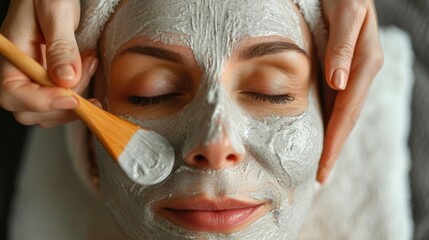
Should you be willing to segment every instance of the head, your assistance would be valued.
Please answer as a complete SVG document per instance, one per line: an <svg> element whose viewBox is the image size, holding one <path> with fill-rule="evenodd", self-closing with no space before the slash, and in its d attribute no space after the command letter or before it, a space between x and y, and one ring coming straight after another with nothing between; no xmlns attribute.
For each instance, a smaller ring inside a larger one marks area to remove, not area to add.
<svg viewBox="0 0 429 240"><path fill-rule="evenodd" d="M105 28L99 45L102 58L102 68L96 76L96 97L103 100L104 108L163 135L174 147L176 160L172 174L161 183L150 186L138 185L128 178L108 155L100 144L97 149L101 193L119 224L132 239L255 239L260 238L281 239L294 239L297 234L312 201L315 176L322 147L323 130L317 90L317 65L310 31L297 6L290 0L248 1L181 1L154 1L124 0L116 8Z"/></svg>

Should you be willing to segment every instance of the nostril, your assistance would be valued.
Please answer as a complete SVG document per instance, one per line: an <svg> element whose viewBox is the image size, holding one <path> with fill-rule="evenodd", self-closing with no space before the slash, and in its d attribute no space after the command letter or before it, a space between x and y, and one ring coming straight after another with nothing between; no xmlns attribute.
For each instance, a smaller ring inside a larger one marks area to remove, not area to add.
<svg viewBox="0 0 429 240"><path fill-rule="evenodd" d="M198 162L202 162L206 160L206 159L203 155L199 154L198 154L194 156L194 160Z"/></svg>
<svg viewBox="0 0 429 240"><path fill-rule="evenodd" d="M237 161L237 156L234 154L230 154L225 158L230 161L235 161L233 162Z"/></svg>

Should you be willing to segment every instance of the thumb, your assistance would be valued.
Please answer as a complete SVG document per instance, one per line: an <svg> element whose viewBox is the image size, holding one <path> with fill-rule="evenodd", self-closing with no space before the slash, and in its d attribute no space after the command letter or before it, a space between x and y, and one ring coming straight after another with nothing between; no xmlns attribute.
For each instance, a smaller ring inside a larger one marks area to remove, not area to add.
<svg viewBox="0 0 429 240"><path fill-rule="evenodd" d="M360 1L352 1L356 3L343 6L340 6L340 9L333 14L329 20L329 29L330 29L326 55L325 62L325 72L327 81L331 88L338 90L345 90L349 76L356 45L366 14L366 10L363 4L359 4Z"/></svg>
<svg viewBox="0 0 429 240"><path fill-rule="evenodd" d="M77 85L81 77L82 71L82 65L80 56L74 33L79 21L80 7L78 1L74 0L66 0L60 1L45 0L41 1L37 1L36 8L38 15L41 28L44 35L46 46L46 56L48 72L52 81L59 86L69 88Z"/></svg>

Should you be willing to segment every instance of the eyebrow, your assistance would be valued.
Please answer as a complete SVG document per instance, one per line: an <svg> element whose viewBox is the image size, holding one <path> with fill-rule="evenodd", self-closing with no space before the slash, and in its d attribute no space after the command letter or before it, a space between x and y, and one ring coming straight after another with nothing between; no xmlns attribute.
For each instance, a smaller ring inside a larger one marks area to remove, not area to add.
<svg viewBox="0 0 429 240"><path fill-rule="evenodd" d="M250 47L246 49L239 54L239 60L247 60L253 58L269 55L281 53L285 51L295 51L304 55L308 60L309 58L308 53L297 45L293 43L279 41L269 42L257 44ZM160 59L183 64L184 62L183 57L179 54L173 51L162 48L157 47L145 46L133 46L123 51L120 55L128 53L135 53L154 57Z"/></svg>
<svg viewBox="0 0 429 240"><path fill-rule="evenodd" d="M306 58L309 59L309 57L308 53L297 45L293 43L286 42L280 41L277 41L273 42L269 42L257 44L250 47L246 49L240 53L239 58L241 60L247 60L253 58L269 55L281 53L285 51L295 51L301 54L305 55Z"/></svg>
<svg viewBox="0 0 429 240"><path fill-rule="evenodd" d="M154 57L160 59L183 64L184 62L183 57L179 54L170 50L169 50L162 48L147 46L135 46L128 48L121 53L120 55L122 55L128 53L135 53L149 56Z"/></svg>

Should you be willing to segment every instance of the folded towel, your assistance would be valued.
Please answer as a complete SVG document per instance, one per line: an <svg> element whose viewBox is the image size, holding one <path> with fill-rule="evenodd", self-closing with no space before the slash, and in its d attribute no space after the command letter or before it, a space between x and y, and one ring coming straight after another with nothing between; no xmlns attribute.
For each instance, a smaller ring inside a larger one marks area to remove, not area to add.
<svg viewBox="0 0 429 240"><path fill-rule="evenodd" d="M77 33L77 39L79 47L81 51L89 49L96 49L98 40L106 22L107 22L110 16L114 11L115 7L119 4L120 0L82 0L82 15L80 24ZM327 36L321 13L320 4L318 0L293 0L299 7L313 34L318 49L319 55L322 60L326 44L326 36Z"/></svg>

